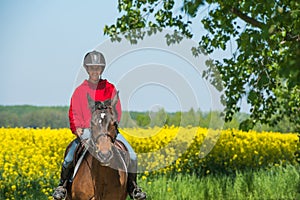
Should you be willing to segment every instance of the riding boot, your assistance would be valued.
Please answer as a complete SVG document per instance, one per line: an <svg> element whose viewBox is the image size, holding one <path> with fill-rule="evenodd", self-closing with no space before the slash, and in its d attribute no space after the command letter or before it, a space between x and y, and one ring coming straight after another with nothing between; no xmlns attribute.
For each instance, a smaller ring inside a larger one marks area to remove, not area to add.
<svg viewBox="0 0 300 200"><path fill-rule="evenodd" d="M52 196L54 200L58 200L65 199L67 194L66 185L67 187L67 182L68 182L70 177L72 173L72 167L70 167L70 166L66 168L63 166L62 167L61 176L60 180L59 185L55 190Z"/></svg>
<svg viewBox="0 0 300 200"><path fill-rule="evenodd" d="M65 182L70 180L70 176L71 176L73 170L72 166L70 166L66 168L63 166L62 165L61 176L59 186L64 186L64 183L66 186ZM72 165L71 163L70 165Z"/></svg>
<svg viewBox="0 0 300 200"><path fill-rule="evenodd" d="M127 190L131 198L131 199L138 200L142 200L146 199L146 193L142 191L142 189L138 187L137 182L137 160L133 160L131 159L130 161L128 173Z"/></svg>

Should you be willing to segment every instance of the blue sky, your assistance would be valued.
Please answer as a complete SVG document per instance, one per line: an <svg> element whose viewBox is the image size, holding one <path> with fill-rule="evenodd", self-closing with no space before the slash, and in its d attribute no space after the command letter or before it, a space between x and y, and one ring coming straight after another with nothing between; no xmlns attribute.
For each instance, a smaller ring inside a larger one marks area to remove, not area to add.
<svg viewBox="0 0 300 200"><path fill-rule="evenodd" d="M82 61L83 55L107 38L102 31L105 24L112 24L117 16L117 0L104 1L90 0L84 1L62 0L48 0L44 1L36 0L0 0L0 20L1 24L0 51L1 68L0 77L1 84L0 88L1 94L0 105L20 105L24 104L37 105L68 105L73 89L73 83Z"/></svg>
<svg viewBox="0 0 300 200"><path fill-rule="evenodd" d="M216 95L205 83L195 69L192 62L188 62L186 57L179 56L182 52L175 52L179 49L185 53L190 49L185 49L181 46L163 52L155 45L156 50L131 49L123 51L126 45L115 46L110 44L107 36L103 36L103 26L113 24L118 16L117 7L117 0L102 1L96 0L77 1L71 0L25 0L0 0L0 20L1 24L0 51L1 69L0 76L1 90L0 105L22 105L55 106L68 105L74 88L84 80L85 73L81 66L84 53L96 48L106 53L108 66L104 74L105 78L111 81L120 89L121 101L123 97L126 110L144 110L155 109L162 107L169 111L187 110L188 106L208 110L219 107ZM149 69L148 65L152 70L163 69L151 75L144 73L140 69ZM205 33L204 29L200 27L192 30L199 33ZM176 78L167 77L174 72ZM113 55L122 51L123 55ZM195 98L194 102L185 100ZM131 85L127 83L130 76ZM177 70L169 70L175 66ZM135 79L144 81L138 83ZM186 93L180 91L192 90ZM149 76L157 78L152 80ZM212 101L215 105L211 107ZM196 40L200 39L199 34ZM127 91L130 86L131 90Z"/></svg>

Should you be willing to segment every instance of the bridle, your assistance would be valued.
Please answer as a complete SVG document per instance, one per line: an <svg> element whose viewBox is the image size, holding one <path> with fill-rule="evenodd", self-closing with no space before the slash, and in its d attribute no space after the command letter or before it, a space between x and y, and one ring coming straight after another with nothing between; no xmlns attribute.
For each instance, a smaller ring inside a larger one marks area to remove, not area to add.
<svg viewBox="0 0 300 200"><path fill-rule="evenodd" d="M98 137L94 138L94 142L97 142L100 137L109 137L110 138L112 143L114 143L116 139L117 138L112 136L108 133L102 133L98 135L96 136Z"/></svg>
<svg viewBox="0 0 300 200"><path fill-rule="evenodd" d="M115 136L110 135L109 132L105 132L101 133L95 137L94 137L92 133L93 140L92 138L92 142L94 147L95 147L95 143L102 137L106 137L110 138L110 139L113 144L116 140L116 136L117 138L118 130L117 132L118 125L117 121L114 121L113 124L114 124L116 133ZM102 120L104 120L107 114L105 113L108 112L108 109L112 109L112 107L110 106L104 105L106 104L100 103L102 104L98 105L94 111L99 110L100 110L100 118L98 122L100 125L101 128L102 126ZM95 151L98 152L98 150Z"/></svg>

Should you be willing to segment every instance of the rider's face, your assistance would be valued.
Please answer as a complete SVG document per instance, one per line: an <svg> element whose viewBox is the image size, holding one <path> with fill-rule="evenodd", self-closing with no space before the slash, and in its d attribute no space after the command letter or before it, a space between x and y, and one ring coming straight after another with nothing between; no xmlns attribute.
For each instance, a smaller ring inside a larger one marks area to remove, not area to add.
<svg viewBox="0 0 300 200"><path fill-rule="evenodd" d="M97 83L99 80L100 75L103 73L104 67L100 66L96 66L97 65L93 66L87 66L86 68L87 72L89 75L89 80L95 83Z"/></svg>

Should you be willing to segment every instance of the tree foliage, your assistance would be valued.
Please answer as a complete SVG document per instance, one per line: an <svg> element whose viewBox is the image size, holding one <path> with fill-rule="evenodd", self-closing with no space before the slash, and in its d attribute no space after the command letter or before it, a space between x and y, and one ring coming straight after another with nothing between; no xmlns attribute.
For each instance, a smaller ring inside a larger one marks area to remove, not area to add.
<svg viewBox="0 0 300 200"><path fill-rule="evenodd" d="M41 127L39 128L45 127L58 128L69 127L68 116L68 107L64 106L65 107L43 107L24 105L18 106L0 106L0 127L30 127L34 128Z"/></svg>
<svg viewBox="0 0 300 200"><path fill-rule="evenodd" d="M166 0L119 0L118 7L121 17L117 18L115 24L105 27L103 32L118 41L118 34L131 30L135 32L134 36L124 35L134 43L143 38L143 33L136 30L148 27L155 31L161 28L171 28L175 31L173 36L167 35L167 43L177 42L181 39L179 35L191 38L198 34L192 32L191 26L203 25L207 32L199 41L199 46L193 47L192 52L196 57L201 53L210 54L217 50L226 50L232 41L236 42L237 47L230 57L213 61L212 65L209 65L203 76L210 80L220 90L224 92L221 100L226 107L224 111L226 121L230 121L235 113L240 111L241 99L246 98L251 108L250 118L245 120L241 125L241 129L250 129L258 122L274 125L285 116L294 124L300 124L300 2L295 0L268 0L264 1L256 0L250 1L242 0L238 1L232 0L186 0L182 1ZM205 13L201 21L192 21L198 16ZM219 81L212 77L222 77Z"/></svg>

